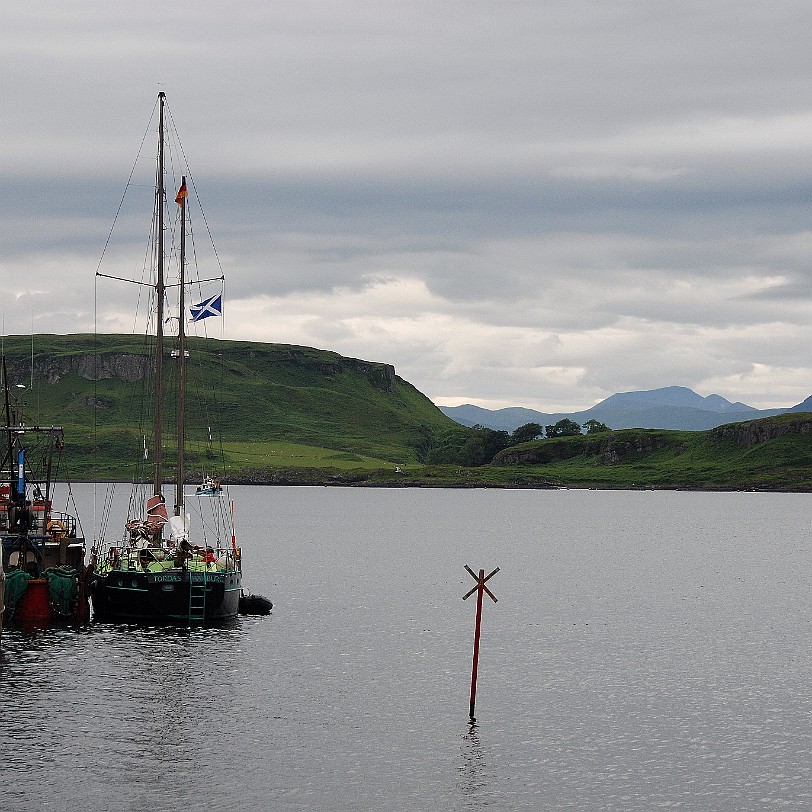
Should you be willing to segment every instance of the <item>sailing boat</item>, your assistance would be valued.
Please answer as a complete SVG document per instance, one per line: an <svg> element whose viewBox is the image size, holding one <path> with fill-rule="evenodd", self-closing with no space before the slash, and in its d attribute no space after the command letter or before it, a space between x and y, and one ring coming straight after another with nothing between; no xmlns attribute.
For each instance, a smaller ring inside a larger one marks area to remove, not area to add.
<svg viewBox="0 0 812 812"><path fill-rule="evenodd" d="M242 561L234 532L232 502L228 507L221 488L199 501L198 510L201 526L194 535L184 488L186 476L186 367L188 356L185 321L187 201L189 196L184 175L175 200L179 208L180 258L178 264L178 335L169 359L174 363L176 406L174 418L177 446L174 476L174 505L170 516L164 492L164 421L165 373L164 305L166 293L164 244L165 158L165 93L158 93L159 117L154 241L155 239L156 280L147 284L153 289L155 302L154 379L155 383L152 448L152 483L144 501L131 498L129 515L121 540L101 543L93 550L91 562L97 573L90 590L95 619L120 621L206 623L235 617L241 609Z"/></svg>
<svg viewBox="0 0 812 812"><path fill-rule="evenodd" d="M2 579L6 594L0 594L0 612L17 622L43 624L63 618L87 621L89 614L85 562L85 543L75 514L54 510L54 476L64 444L63 429L59 426L41 426L27 424L17 403L11 398L5 355L2 360L5 425L0 428L2 462L0 466L0 542L2 546Z"/></svg>

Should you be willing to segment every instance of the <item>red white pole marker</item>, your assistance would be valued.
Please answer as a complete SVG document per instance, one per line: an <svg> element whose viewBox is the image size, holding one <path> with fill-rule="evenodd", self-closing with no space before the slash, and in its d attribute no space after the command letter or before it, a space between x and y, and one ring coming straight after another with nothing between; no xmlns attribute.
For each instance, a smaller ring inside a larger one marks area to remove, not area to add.
<svg viewBox="0 0 812 812"><path fill-rule="evenodd" d="M478 575L466 564L465 570L478 582L462 599L465 600L477 591L477 604L473 656L469 716L471 720L475 721L475 708L480 636L483 597L483 593L487 593L490 598L497 603L497 599L485 584L491 578L499 571L498 567L485 577L484 569L480 569Z"/></svg>

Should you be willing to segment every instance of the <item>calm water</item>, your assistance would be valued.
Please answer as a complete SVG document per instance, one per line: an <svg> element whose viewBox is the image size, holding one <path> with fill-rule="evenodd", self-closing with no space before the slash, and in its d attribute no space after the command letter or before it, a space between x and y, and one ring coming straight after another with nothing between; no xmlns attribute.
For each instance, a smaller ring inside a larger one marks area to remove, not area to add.
<svg viewBox="0 0 812 812"><path fill-rule="evenodd" d="M104 625L31 633L7 629L0 667L0 808L4 810L381 810L753 810L812 807L812 633L810 605L812 497L801 495L571 491L391 490L233 488L248 586L276 603L271 617L239 619L219 629L162 629ZM474 603L460 598L473 584L465 565L502 570L489 582L500 603L485 602L476 727L467 723ZM79 488L87 535L93 531L92 489Z"/></svg>

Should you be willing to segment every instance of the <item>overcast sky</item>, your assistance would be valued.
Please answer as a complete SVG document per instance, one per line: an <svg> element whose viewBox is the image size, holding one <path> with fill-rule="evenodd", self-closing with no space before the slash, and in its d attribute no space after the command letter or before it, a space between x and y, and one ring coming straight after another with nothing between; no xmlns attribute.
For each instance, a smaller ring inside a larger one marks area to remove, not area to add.
<svg viewBox="0 0 812 812"><path fill-rule="evenodd" d="M130 331L131 305L116 284L96 284L95 273L128 176L161 90L166 93L225 273L225 320L209 332L226 338L301 344L389 364L438 404L521 405L552 412L587 408L614 392L680 385L764 408L797 404L812 393L812 4L807 0L670 0L397 0L197 2L5 0L0 35L4 125L0 133L0 306L5 334Z"/></svg>

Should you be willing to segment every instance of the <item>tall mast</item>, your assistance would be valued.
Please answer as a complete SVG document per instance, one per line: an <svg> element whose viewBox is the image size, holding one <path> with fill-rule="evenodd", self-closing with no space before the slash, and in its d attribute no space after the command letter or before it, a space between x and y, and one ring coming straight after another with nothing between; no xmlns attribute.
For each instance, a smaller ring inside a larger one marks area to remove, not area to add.
<svg viewBox="0 0 812 812"><path fill-rule="evenodd" d="M14 435L11 429L12 424L11 417L9 387L6 360L5 353L2 358L2 363L3 383L5 399L5 412L8 444L9 478L10 492L16 496L16 491L14 469L15 464L14 455Z"/></svg>
<svg viewBox="0 0 812 812"><path fill-rule="evenodd" d="M180 207L180 248L179 291L178 348L178 384L177 407L177 472L176 481L175 516L183 516L184 499L183 495L185 472L185 388L186 381L185 360L186 351L185 320L185 295L186 215L186 177L183 175L181 188L176 199Z"/></svg>
<svg viewBox="0 0 812 812"><path fill-rule="evenodd" d="M164 181L164 116L165 94L159 91L159 119L158 158L156 192L157 220L157 271L156 294L157 299L155 369L154 448L154 493L162 496L163 478L163 461L162 457L163 435L163 375L164 335L163 331L165 286L164 277L164 200L165 196Z"/></svg>

